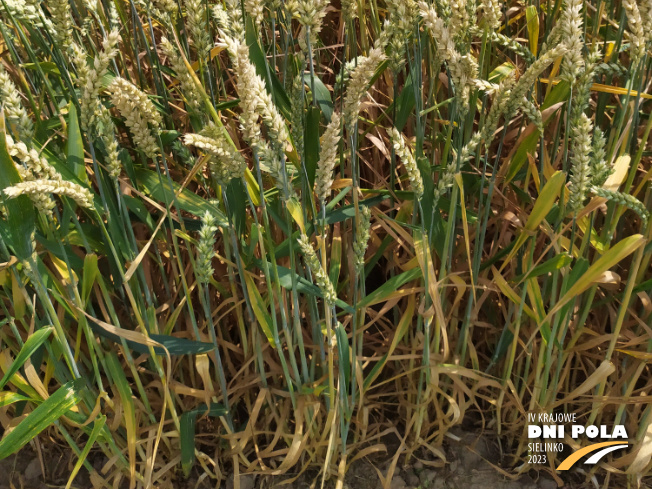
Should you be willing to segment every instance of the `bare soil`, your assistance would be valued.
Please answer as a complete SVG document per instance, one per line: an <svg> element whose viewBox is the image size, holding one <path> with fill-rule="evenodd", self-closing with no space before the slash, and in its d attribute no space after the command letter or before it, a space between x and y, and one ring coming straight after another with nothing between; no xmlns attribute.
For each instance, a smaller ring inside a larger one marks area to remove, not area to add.
<svg viewBox="0 0 652 489"><path fill-rule="evenodd" d="M498 489L553 489L557 488L576 489L589 487L579 482L557 482L542 471L532 471L517 478L510 469L501 469L500 451L498 445L486 436L478 436L468 432L459 432L460 441L448 442L443 449L447 462L441 467L435 467L427 461L415 460L407 464L402 460L395 466L391 480L382 485L392 465L392 456L375 455L361 459L352 464L345 478L344 489L470 489L475 488ZM68 477L76 459L70 451L62 447L52 445L35 451L33 447L26 447L17 454L0 462L0 489L48 489L65 487ZM321 477L315 472L307 472L298 477L292 474L276 477L244 474L240 479L240 489L320 489ZM193 489L216 488L214 482L200 481L192 477L188 480L180 480L176 489ZM88 473L84 468L75 479L73 487L79 489L92 488ZM88 460L99 470L105 457L91 455ZM226 489L235 489L235 482L232 475L218 487ZM335 480L326 481L325 488L335 489Z"/></svg>

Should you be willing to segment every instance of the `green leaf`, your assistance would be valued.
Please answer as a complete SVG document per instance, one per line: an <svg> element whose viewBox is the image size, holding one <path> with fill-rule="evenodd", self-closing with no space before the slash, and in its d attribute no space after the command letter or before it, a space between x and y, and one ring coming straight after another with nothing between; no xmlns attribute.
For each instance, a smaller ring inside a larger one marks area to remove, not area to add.
<svg viewBox="0 0 652 489"><path fill-rule="evenodd" d="M174 182L171 189L168 181L164 180L162 184L157 173L147 169L140 169L135 171L137 180L150 195L161 202L169 202L173 201L174 194L179 191L180 185ZM180 209L188 212L196 216L201 216L207 211L211 212L218 219L218 224L222 227L228 227L228 222L226 217L222 211L188 189L184 188L177 197L177 202Z"/></svg>
<svg viewBox="0 0 652 489"><path fill-rule="evenodd" d="M337 340L337 346L339 358L339 364L344 376L344 385L348 385L350 378L350 373L351 369L350 362L350 345L346 331L342 324L339 321L335 328L335 332Z"/></svg>
<svg viewBox="0 0 652 489"><path fill-rule="evenodd" d="M295 273L294 274L296 281L296 288L298 292L318 297L323 298L323 294L320 288L306 279ZM278 265L276 266L279 277L279 285L288 290L292 290L292 277L293 273L289 268ZM335 305L348 312L353 313L353 308L348 304L338 298ZM259 260L254 263L262 270L262 264ZM268 263L270 270L272 267L271 263Z"/></svg>
<svg viewBox="0 0 652 489"><path fill-rule="evenodd" d="M87 457L87 456L105 425L106 421L106 416L100 415L94 420L93 428L83 449L73 469L70 474L66 487L66 489L70 489L73 481Z"/></svg>
<svg viewBox="0 0 652 489"><path fill-rule="evenodd" d="M333 284L339 284L339 278L342 262L342 238L338 233L332 236L331 247L330 265L329 274L329 278Z"/></svg>
<svg viewBox="0 0 652 489"><path fill-rule="evenodd" d="M35 331L25 342L17 356L0 381L0 390L4 387L10 379L42 344L49 336L53 329L52 325Z"/></svg>
<svg viewBox="0 0 652 489"><path fill-rule="evenodd" d="M82 379L77 379L67 383L62 386L51 396L43 402L0 441L0 460L16 452L71 409L81 400L80 393L86 382Z"/></svg>
<svg viewBox="0 0 652 489"><path fill-rule="evenodd" d="M197 417L201 415L205 415L213 417L218 417L225 416L228 412L222 404L211 403L209 409L205 404L199 407L190 411L183 413L180 418L180 437L181 459L182 468L185 476L188 476L195 460L195 428Z"/></svg>
<svg viewBox="0 0 652 489"><path fill-rule="evenodd" d="M526 8L526 14L527 26L530 48L530 50L535 57L538 50L539 26L539 19L537 9L535 5L531 5Z"/></svg>
<svg viewBox="0 0 652 489"><path fill-rule="evenodd" d="M78 120L76 107L71 102L69 112L68 137L68 147L67 162L71 170L79 180L84 181L88 187L88 177L85 170L83 142Z"/></svg>
<svg viewBox="0 0 652 489"><path fill-rule="evenodd" d="M510 328L512 325L510 324L506 324L503 329L500 337L493 353L490 365L487 370L488 371L505 355L513 341L514 334Z"/></svg>
<svg viewBox="0 0 652 489"><path fill-rule="evenodd" d="M238 235L244 234L246 221L247 200L243 197L247 191L242 180L243 179L233 179L226 187L225 192L227 196L228 205L228 209L230 213L231 221L235 228Z"/></svg>
<svg viewBox="0 0 652 489"><path fill-rule="evenodd" d="M7 406L16 402L29 400L29 398L12 391L8 391L4 392L0 392L0 407Z"/></svg>
<svg viewBox="0 0 652 489"><path fill-rule="evenodd" d="M21 67L31 70L37 71L39 67L45 73L53 74L57 76L61 76L59 68L54 62L44 61L46 62L32 63L25 63L21 64Z"/></svg>
<svg viewBox="0 0 652 489"><path fill-rule="evenodd" d="M165 130L161 131L161 141L165 147L169 146L171 144L181 136L181 135L182 134L175 130Z"/></svg>
<svg viewBox="0 0 652 489"><path fill-rule="evenodd" d="M62 161L48 146L43 146L38 150L44 158L60 173L64 180L73 181L71 182L77 183L87 188L92 192L94 191L87 178L81 179L74 173L66 161Z"/></svg>
<svg viewBox="0 0 652 489"><path fill-rule="evenodd" d="M407 78L404 86L397 100L397 104L396 108L397 112L396 119L394 122L395 127L400 131L402 131L406 124L409 116L412 112L415 106L415 96L411 73Z"/></svg>
<svg viewBox="0 0 652 489"><path fill-rule="evenodd" d="M122 197L126 204L129 211L133 213L140 221L147 225L150 231L154 231L156 225L152 216L149 212L147 208L142 201L138 199L128 195L123 195Z"/></svg>
<svg viewBox="0 0 652 489"><path fill-rule="evenodd" d="M314 78L315 92L313 96L321 109L327 122L331 121L333 110L333 104L330 92L321 80L320 78L315 75ZM310 73L304 73L304 83L312 90Z"/></svg>
<svg viewBox="0 0 652 489"><path fill-rule="evenodd" d="M565 182L565 173L557 170L546 183L542 189L526 222L523 230L518 237L513 247L508 256L505 260L501 269L502 270L511 260L530 235L535 231L551 210L556 201Z"/></svg>
<svg viewBox="0 0 652 489"><path fill-rule="evenodd" d="M206 353L214 350L215 346L211 343L202 342L160 334L150 334L149 338L165 346L170 355L176 355L197 354ZM125 341L130 350L143 354L149 354L150 351L147 345L126 339L103 329L92 321L89 321L89 325L94 332L101 336L118 343ZM166 354L164 349L155 345L153 348L156 354L162 356Z"/></svg>
<svg viewBox="0 0 652 489"><path fill-rule="evenodd" d="M240 102L240 101L239 97L235 99L229 100L219 103L215 104L215 110L217 111L221 111L229 109L238 106Z"/></svg>
<svg viewBox="0 0 652 489"><path fill-rule="evenodd" d="M355 206L351 204L339 208L333 211L328 211L326 215L326 224L333 224L344 221L348 219L352 219L355 215ZM390 198L389 192L384 195L380 195L363 200L358 203L369 207L374 206L386 199ZM289 239L286 239L276 247L276 258L288 256L289 250ZM288 231L283 228L284 224L280 215L276 214L271 205L268 210L272 216L285 231ZM314 225L309 221L306 225L306 234L310 236L314 230ZM292 234L292 239L296 242L301 232L297 231Z"/></svg>
<svg viewBox="0 0 652 489"><path fill-rule="evenodd" d="M260 227L253 225L250 229L250 233L248 238L248 242L243 246L244 256L243 254L244 261L247 265L252 262L254 258L254 254L258 245L260 237Z"/></svg>
<svg viewBox="0 0 652 489"><path fill-rule="evenodd" d="M276 348L276 343L273 330L273 324L272 319L267 309L267 306L256 287L252 277L248 274L244 275L245 280L251 301L251 306L257 321L271 346Z"/></svg>
<svg viewBox="0 0 652 489"><path fill-rule="evenodd" d="M84 258L82 281L82 292L81 297L83 305L87 304L93 285L100 274L97 263L98 263L98 257L94 254L87 254Z"/></svg>
<svg viewBox="0 0 652 489"><path fill-rule="evenodd" d="M422 277L422 273L420 267L416 267L412 269L395 276L389 279L380 287L369 294L357 303L357 308L362 308L381 302L385 300L400 287L404 284L415 279Z"/></svg>
<svg viewBox="0 0 652 489"><path fill-rule="evenodd" d="M319 108L311 106L307 111L305 132L304 136L305 148L305 166L310 189L314 188L315 175L320 152L320 146L319 125L321 114Z"/></svg>
<svg viewBox="0 0 652 489"><path fill-rule="evenodd" d="M135 475L136 453L137 425L132 391L125 375L124 370L115 352L112 351L105 357L107 369L122 404L124 420L127 433L127 450L130 469L131 480L134 480Z"/></svg>
<svg viewBox="0 0 652 489"><path fill-rule="evenodd" d="M355 215L355 206L351 204L339 208L326 214L326 224L332 224L344 221L353 218ZM384 199L389 199L390 195L381 195L365 199L359 202L360 205L371 207L381 203Z"/></svg>
<svg viewBox="0 0 652 489"><path fill-rule="evenodd" d="M525 224L525 230L531 232L535 231L551 210L559 195L562 187L565 181L565 174L560 171L556 171L551 177L542 189L528 218Z"/></svg>
<svg viewBox="0 0 652 489"><path fill-rule="evenodd" d="M573 259L568 253L561 253L548 260L542 264L535 267L528 272L517 277L512 280L519 283L526 279L532 278L547 274L563 268L570 264Z"/></svg>
<svg viewBox="0 0 652 489"><path fill-rule="evenodd" d="M151 339L160 343L166 348L171 355L175 355L198 354L207 353L214 350L215 346L211 343L203 342L176 337L157 334L150 334L149 336ZM154 347L154 351L159 355L164 355L165 353L163 349L159 347Z"/></svg>
<svg viewBox="0 0 652 489"><path fill-rule="evenodd" d="M509 75L516 69L515 65L510 61L506 61L491 71L488 77L488 81L498 84Z"/></svg>
<svg viewBox="0 0 652 489"><path fill-rule="evenodd" d="M646 238L640 234L636 234L625 238L611 248L593 264L589 268L563 295L548 314L548 318L550 317L567 303L579 295L592 286L603 273L614 266L647 242Z"/></svg>

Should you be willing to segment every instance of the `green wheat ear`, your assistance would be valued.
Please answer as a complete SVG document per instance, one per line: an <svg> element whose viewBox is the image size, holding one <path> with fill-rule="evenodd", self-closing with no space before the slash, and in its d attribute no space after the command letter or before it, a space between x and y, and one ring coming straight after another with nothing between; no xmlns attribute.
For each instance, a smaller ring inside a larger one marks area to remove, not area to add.
<svg viewBox="0 0 652 489"><path fill-rule="evenodd" d="M622 205L634 211L642 220L642 227L645 228L650 217L650 213L642 202L632 195L599 187L592 187L591 190L597 196L602 197L608 200Z"/></svg>
<svg viewBox="0 0 652 489"><path fill-rule="evenodd" d="M214 272L212 265L212 260L215 254L214 250L215 242L215 234L217 231L217 220L208 210L201 217L201 227L199 232L199 236L197 244L197 258L196 263L197 279L200 283L207 284L213 276Z"/></svg>

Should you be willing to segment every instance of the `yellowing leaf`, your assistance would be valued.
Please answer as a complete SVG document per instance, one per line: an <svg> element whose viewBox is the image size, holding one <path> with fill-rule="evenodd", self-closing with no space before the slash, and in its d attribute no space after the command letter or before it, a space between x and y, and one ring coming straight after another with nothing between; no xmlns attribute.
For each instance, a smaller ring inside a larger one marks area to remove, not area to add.
<svg viewBox="0 0 652 489"><path fill-rule="evenodd" d="M470 242L468 225L464 195L464 191L462 177L461 173L456 173L455 178L456 182L460 190L460 198L463 229L469 269L470 271L472 268L470 246ZM475 299L476 294L473 276L472 273L470 277L471 281L471 287L474 298Z"/></svg>
<svg viewBox="0 0 652 489"><path fill-rule="evenodd" d="M613 172L607 179L603 186L603 188L613 191L617 191L620 186L627 176L630 167L631 157L628 155L621 155L616 161L613 166Z"/></svg>
<svg viewBox="0 0 652 489"><path fill-rule="evenodd" d="M594 370L591 374L583 383L562 399L556 402L555 405L558 406L569 402L573 399L579 397L579 396L588 392L600 383L604 382L615 370L615 366L609 361L603 361L598 368Z"/></svg>
<svg viewBox="0 0 652 489"><path fill-rule="evenodd" d="M245 179L246 185L249 195L252 200L253 204L257 206L261 204L259 192L260 192L258 184L254 176L248 167L245 171Z"/></svg>
<svg viewBox="0 0 652 489"><path fill-rule="evenodd" d="M274 337L272 319L267 310L266 305L261 296L252 278L249 274L245 274L244 276L251 301L252 309L256 318L271 346L275 348L276 344Z"/></svg>
<svg viewBox="0 0 652 489"><path fill-rule="evenodd" d="M636 234L623 239L611 248L590 267L571 287L557 303L548 314L547 319L569 302L589 288L599 280L603 273L614 266L647 242L645 237L639 234Z"/></svg>
<svg viewBox="0 0 652 489"><path fill-rule="evenodd" d="M491 83L499 83L513 72L514 72L516 68L514 64L510 61L506 61L497 67L489 74L488 79Z"/></svg>
<svg viewBox="0 0 652 489"><path fill-rule="evenodd" d="M537 10L536 6L532 5L526 8L526 14L528 35L529 39L530 49L536 57L538 49L539 27L539 19Z"/></svg>
<svg viewBox="0 0 652 489"><path fill-rule="evenodd" d="M534 232L545 218L552 208L558 197L565 180L565 174L557 170L545 184L527 220L523 230L517 239L516 243L501 267L500 271L509 263L516 253L525 242L532 232Z"/></svg>
<svg viewBox="0 0 652 489"><path fill-rule="evenodd" d="M62 386L50 397L38 406L21 421L16 428L5 435L0 442L0 459L7 457L16 452L54 422L66 413L81 400L81 391L84 387L84 379L77 379L67 383Z"/></svg>
<svg viewBox="0 0 652 489"><path fill-rule="evenodd" d="M635 358L639 360L642 360L646 362L651 362L652 360L652 352L647 352L630 350L620 349L617 348L616 351L618 351L624 354L626 354Z"/></svg>
<svg viewBox="0 0 652 489"><path fill-rule="evenodd" d="M201 378L203 383L205 396L204 395L204 400L208 406L211 402L210 398L210 394L213 390L213 386L210 373L210 362L209 358L207 354L201 354L196 356L195 360L195 364L198 372Z"/></svg>
<svg viewBox="0 0 652 489"><path fill-rule="evenodd" d="M504 278L498 270L494 267L492 267L494 282L505 296L515 304L518 305L522 302L518 294L512 289ZM534 312L527 304L523 304L523 310L528 316L537 321L540 319Z"/></svg>
<svg viewBox="0 0 652 489"><path fill-rule="evenodd" d="M305 223L304 223L302 207L295 197L291 197L287 202L287 206L288 210L295 221L303 233L306 234Z"/></svg>
<svg viewBox="0 0 652 489"><path fill-rule="evenodd" d="M57 257L50 253L49 256L51 260L53 265L62 277L64 284L71 284L71 276L68 268L65 262ZM74 270L72 272L72 277L74 280L74 282L78 282L78 277Z"/></svg>
<svg viewBox="0 0 652 489"><path fill-rule="evenodd" d="M652 99L652 95L645 93L640 93L635 90L629 90L629 89L596 83L591 85L591 90L593 91L612 94L617 95L628 95L628 93L630 97L640 97L648 99ZM551 83L550 79L546 78L542 78L538 79L543 83L549 84ZM552 83L554 85L560 82L560 80L554 80L553 78Z"/></svg>

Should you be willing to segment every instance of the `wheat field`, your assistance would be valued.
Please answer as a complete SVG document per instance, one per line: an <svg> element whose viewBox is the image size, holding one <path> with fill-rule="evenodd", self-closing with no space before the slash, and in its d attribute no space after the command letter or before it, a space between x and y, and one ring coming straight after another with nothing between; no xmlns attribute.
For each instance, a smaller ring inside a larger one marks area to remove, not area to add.
<svg viewBox="0 0 652 489"><path fill-rule="evenodd" d="M527 413L576 413L580 425L625 425L631 447L574 474L600 487L637 487L650 470L652 451L652 373L652 235L651 94L652 2L648 0L521 0L504 3L493 0L223 0L1 0L0 89L0 363L0 459L37 440L67 446L73 455L67 488L86 470L94 487L177 488L187 477L218 488L229 474L293 475L316 469L315 487L344 487L345 472L356 460L388 451L387 439L398 440L386 487L400 458L445 467L448 430L470 420L477 431L501 441L505 473L547 472L558 479L559 454L534 467L528 460ZM89 460L102 453L106 462L99 470Z"/></svg>

